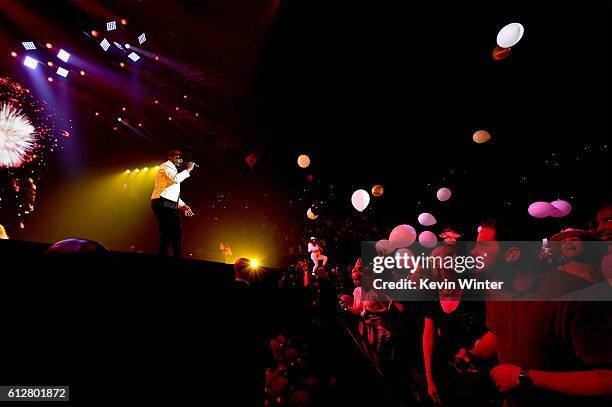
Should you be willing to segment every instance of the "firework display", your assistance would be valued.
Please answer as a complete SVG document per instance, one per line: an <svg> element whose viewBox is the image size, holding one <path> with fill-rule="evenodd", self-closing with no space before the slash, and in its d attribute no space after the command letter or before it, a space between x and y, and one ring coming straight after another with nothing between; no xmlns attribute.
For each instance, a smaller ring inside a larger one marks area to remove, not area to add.
<svg viewBox="0 0 612 407"><path fill-rule="evenodd" d="M57 148L58 144L53 118L53 109L48 106L46 102L39 100L31 95L30 91L8 77L0 77L0 223L4 225L11 230L22 229L26 227L26 219L35 209L37 184L45 172L47 164L47 156Z"/></svg>

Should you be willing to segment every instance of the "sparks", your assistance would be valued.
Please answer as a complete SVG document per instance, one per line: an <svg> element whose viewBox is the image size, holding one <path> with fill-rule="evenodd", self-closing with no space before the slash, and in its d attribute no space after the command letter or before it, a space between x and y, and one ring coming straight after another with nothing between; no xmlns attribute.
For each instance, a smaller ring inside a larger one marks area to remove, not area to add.
<svg viewBox="0 0 612 407"><path fill-rule="evenodd" d="M27 159L28 154L33 150L36 139L36 131L29 118L16 109L11 104L2 103L0 111L0 167L20 167Z"/></svg>

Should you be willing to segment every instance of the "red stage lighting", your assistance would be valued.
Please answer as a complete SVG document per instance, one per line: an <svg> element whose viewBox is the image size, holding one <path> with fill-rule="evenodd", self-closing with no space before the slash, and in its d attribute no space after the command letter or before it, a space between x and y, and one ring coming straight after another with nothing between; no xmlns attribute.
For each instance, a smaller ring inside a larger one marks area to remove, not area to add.
<svg viewBox="0 0 612 407"><path fill-rule="evenodd" d="M51 49L53 47L51 43L47 43L45 44L46 48Z"/></svg>
<svg viewBox="0 0 612 407"><path fill-rule="evenodd" d="M92 36L96 38L97 38L99 34L96 30L92 30L91 33Z"/></svg>
<svg viewBox="0 0 612 407"><path fill-rule="evenodd" d="M125 65L122 61L120 64L121 67L125 67Z"/></svg>
<svg viewBox="0 0 612 407"><path fill-rule="evenodd" d="M99 116L99 112L95 112L95 116Z"/></svg>
<svg viewBox="0 0 612 407"><path fill-rule="evenodd" d="M85 75L85 71L81 70L80 73L81 76L84 76Z"/></svg>
<svg viewBox="0 0 612 407"><path fill-rule="evenodd" d="M127 25L127 20L125 19L121 19L120 21L122 25Z"/></svg>
<svg viewBox="0 0 612 407"><path fill-rule="evenodd" d="M49 67L53 67L54 66L53 62L49 61L48 60L47 64Z"/></svg>
<svg viewBox="0 0 612 407"><path fill-rule="evenodd" d="M17 57L17 53L13 51L10 55L13 57Z"/></svg>
<svg viewBox="0 0 612 407"><path fill-rule="evenodd" d="M53 78L51 77L49 77L47 78L48 82L53 82Z"/></svg>
<svg viewBox="0 0 612 407"><path fill-rule="evenodd" d="M155 55L154 59L156 60L154 61L159 61L160 59L161 58L157 55Z"/></svg>

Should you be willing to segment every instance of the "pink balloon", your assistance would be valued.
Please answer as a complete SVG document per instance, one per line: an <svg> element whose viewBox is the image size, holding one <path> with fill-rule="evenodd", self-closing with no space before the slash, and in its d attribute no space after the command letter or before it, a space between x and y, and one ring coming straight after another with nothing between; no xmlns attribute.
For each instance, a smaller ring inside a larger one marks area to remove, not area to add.
<svg viewBox="0 0 612 407"><path fill-rule="evenodd" d="M572 208L571 204L569 202L562 200L557 200L550 203L556 210L552 210L550 214L550 216L557 217L563 217L567 215L571 212Z"/></svg>
<svg viewBox="0 0 612 407"><path fill-rule="evenodd" d="M424 231L419 234L418 240L421 245L427 248L432 248L436 246L437 242L437 238L435 234L430 231Z"/></svg>
<svg viewBox="0 0 612 407"><path fill-rule="evenodd" d="M390 249L394 250L398 248L407 247L411 245L415 241L417 236L416 231L412 226L404 224L395 227L391 232L389 237L389 241Z"/></svg>
<svg viewBox="0 0 612 407"><path fill-rule="evenodd" d="M443 187L438 190L436 194L437 198L442 202L447 201L451 196L451 191L449 188Z"/></svg>
<svg viewBox="0 0 612 407"><path fill-rule="evenodd" d="M531 204L528 209L528 213L532 216L536 218L543 218L549 216L552 212L558 210L554 206L547 202L539 201Z"/></svg>
<svg viewBox="0 0 612 407"><path fill-rule="evenodd" d="M418 216L418 221L421 225L426 226L431 226L435 224L437 222L435 218L432 214L428 213L423 213Z"/></svg>

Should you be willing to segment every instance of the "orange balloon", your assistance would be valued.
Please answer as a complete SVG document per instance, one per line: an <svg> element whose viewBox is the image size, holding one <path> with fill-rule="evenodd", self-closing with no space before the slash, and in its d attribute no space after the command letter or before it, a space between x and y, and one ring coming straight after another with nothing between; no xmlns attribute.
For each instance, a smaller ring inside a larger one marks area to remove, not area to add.
<svg viewBox="0 0 612 407"><path fill-rule="evenodd" d="M384 194L384 189L382 185L378 185L378 184L374 186L373 186L371 191L373 196L378 197Z"/></svg>
<svg viewBox="0 0 612 407"><path fill-rule="evenodd" d="M509 57L511 52L511 48L503 48L497 45L496 46L492 52L493 59L498 61L503 60Z"/></svg>
<svg viewBox="0 0 612 407"><path fill-rule="evenodd" d="M479 144L484 143L490 140L492 138L491 137L490 133L485 130L477 130L473 135L473 141Z"/></svg>

